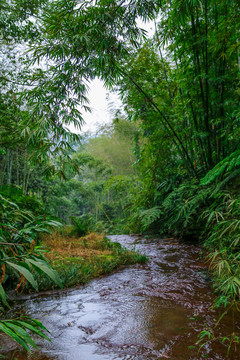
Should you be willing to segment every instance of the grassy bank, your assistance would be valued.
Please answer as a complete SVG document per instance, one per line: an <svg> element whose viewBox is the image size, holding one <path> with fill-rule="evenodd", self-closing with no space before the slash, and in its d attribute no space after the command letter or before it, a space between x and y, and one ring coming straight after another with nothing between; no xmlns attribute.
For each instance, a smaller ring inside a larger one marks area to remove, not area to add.
<svg viewBox="0 0 240 360"><path fill-rule="evenodd" d="M111 272L119 266L140 263L144 263L148 260L146 256L133 251L128 250L117 243L112 242L107 238L105 236L94 233L79 238L77 237L68 237L56 232L44 238L43 245L47 251L46 256L50 261L53 268L58 274L63 284L64 288L85 284L92 279ZM49 277L42 277L36 274L36 276L40 291L51 289L57 286Z"/></svg>

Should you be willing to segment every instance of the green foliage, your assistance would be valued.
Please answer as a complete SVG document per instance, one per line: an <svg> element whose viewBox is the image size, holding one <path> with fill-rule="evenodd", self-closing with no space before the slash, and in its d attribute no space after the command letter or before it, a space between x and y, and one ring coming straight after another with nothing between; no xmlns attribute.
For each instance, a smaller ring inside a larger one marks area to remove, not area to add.
<svg viewBox="0 0 240 360"><path fill-rule="evenodd" d="M53 260L53 267L57 272L62 281L64 288L85 284L94 278L111 272L119 266L139 263L143 264L149 261L147 257L135 251L131 251L124 247L120 243L112 242L107 238L105 236L101 241L97 242L95 246L88 249L89 244L87 238L82 238L84 247L90 252L95 249L104 251L99 254L83 257L85 256L65 256L57 258ZM52 289L55 285L49 278L37 276L40 290ZM104 253L105 249L108 253Z"/></svg>
<svg viewBox="0 0 240 360"><path fill-rule="evenodd" d="M141 229L144 231L148 229L149 229L150 225L151 225L160 218L161 214L161 210L157 207L153 207L155 208L152 208L145 210L138 209L138 213L135 215L133 215L133 218L141 222Z"/></svg>
<svg viewBox="0 0 240 360"><path fill-rule="evenodd" d="M30 346L37 349L36 343L34 341L29 335L29 331L38 335L46 340L50 341L49 337L44 334L43 330L46 331L48 330L42 325L42 323L37 320L28 318L19 319L11 320L6 320L0 321L0 330L4 333L9 336L25 349L30 352L31 351Z"/></svg>
<svg viewBox="0 0 240 360"><path fill-rule="evenodd" d="M211 250L209 255L210 263L210 269L215 277L215 286L216 290L220 295L217 301L217 306L227 305L239 307L238 301L239 303L240 285L240 264L239 260L240 248L240 223L239 218L240 214L239 207L239 198L233 198L230 194L226 194L221 205L216 205L206 211L204 215L207 217L207 234L208 236L204 246Z"/></svg>
<svg viewBox="0 0 240 360"><path fill-rule="evenodd" d="M35 272L42 276L48 276L56 283L60 286L62 285L57 273L52 269L44 256L41 247L35 245L40 232L49 232L49 228L59 226L60 223L41 216L35 216L28 210L23 210L16 204L0 195L0 265L1 269L0 290L0 331L8 335L27 350L30 351L29 345L36 347L34 342L26 330L27 329L35 333L44 338L48 339L42 330L46 330L41 323L33 319L5 319L5 308L10 308L11 301L6 294L6 289L13 286L15 282L16 287L15 291L23 291L27 282L36 290L38 290L38 284L32 273Z"/></svg>
<svg viewBox="0 0 240 360"><path fill-rule="evenodd" d="M90 232L90 220L89 216L83 215L80 217L71 217L71 219L73 226L70 233L70 236L75 235L80 237L86 235Z"/></svg>
<svg viewBox="0 0 240 360"><path fill-rule="evenodd" d="M209 269L212 275L213 284L216 294L216 299L213 305L214 308L218 308L221 314L214 328L203 330L199 336L199 342L200 350L207 342L221 341L228 344L228 354L235 344L239 343L239 334L236 329L238 322L240 303L240 223L239 190L238 185L239 175L237 173L229 179L229 172L225 170L229 163L226 159L224 167L217 165L202 179L201 184L197 184L195 181L183 183L168 193L169 189L166 183L158 188L155 199L155 207L144 210L140 207L134 218L138 220L139 231L156 231L162 234L168 234L186 238L192 240L201 239L208 252ZM219 335L219 324L229 312L233 314L233 332L227 336L225 334ZM220 184L215 180L221 178Z"/></svg>
<svg viewBox="0 0 240 360"><path fill-rule="evenodd" d="M122 117L116 117L111 125L107 126L106 125L98 130L97 135L93 138L89 139L86 145L86 151L90 153L95 159L101 160L104 164L108 164L111 169L114 176L119 176L124 175L128 176L134 173L134 169L132 165L134 162L134 155L132 151L132 143L134 138L138 132L137 127L135 123L131 123Z"/></svg>
<svg viewBox="0 0 240 360"><path fill-rule="evenodd" d="M240 150L235 150L232 154L228 156L216 165L212 170L207 173L205 177L201 180L201 184L204 185L208 185L214 182L218 182L217 190L220 190L222 186L223 187L230 181L235 178L239 178L240 174Z"/></svg>
<svg viewBox="0 0 240 360"><path fill-rule="evenodd" d="M211 268L219 297L217 304L238 312L239 290L239 167L240 162L239 147L239 13L239 1L187 1L107 0L81 2L77 0L63 1L1 1L0 19L0 84L0 184L2 192L0 207L0 263L2 270L0 293L3 308L9 304L4 287L17 281L19 290L28 281L31 286L38 288L33 272L44 273L57 282L56 275L45 261L42 252L36 245L40 233L49 231L49 227L58 226L58 222L48 217L48 211L68 223L73 219L76 234L88 233L91 217L91 228L109 232L156 232L178 236L205 240L206 247L211 251ZM103 129L94 137L85 140L67 130L71 124L80 129L82 121L81 109L88 110L87 81L96 77L102 79L109 88L116 86L121 94L128 121L118 116L110 127ZM152 39L146 40L145 32L136 25L139 18L144 21L155 19L155 33ZM238 337L234 335L221 340L232 344L238 342ZM20 330L13 324L7 327L20 339ZM201 336L209 339L216 338L208 328ZM78 150L79 140L84 141ZM25 348L30 344L26 337ZM67 180L63 184L58 178Z"/></svg>

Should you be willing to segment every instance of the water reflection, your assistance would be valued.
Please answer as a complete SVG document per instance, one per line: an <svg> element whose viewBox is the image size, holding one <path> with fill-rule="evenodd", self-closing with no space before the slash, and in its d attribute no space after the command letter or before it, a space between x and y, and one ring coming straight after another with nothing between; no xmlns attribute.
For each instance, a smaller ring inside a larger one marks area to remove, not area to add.
<svg viewBox="0 0 240 360"><path fill-rule="evenodd" d="M189 350L188 347L196 342L198 332L204 324L212 325L213 314L208 311L213 296L208 283L204 266L198 259L199 248L192 245L179 243L172 239L168 240L150 240L125 235L111 237L113 241L118 241L129 247L133 246L150 257L150 261L145 265L138 265L122 269L110 275L93 281L86 286L77 289L34 297L26 299L23 306L30 316L40 319L52 334L52 342L48 343L37 339L41 352L28 356L16 352L15 356L20 360L28 359L47 360L55 359L74 360L151 360L168 358L174 360L195 360L204 358L194 350ZM226 359L226 349L219 345L213 349L206 347L205 352L210 360ZM231 360L240 359L237 355L232 355ZM8 353L8 360L13 354ZM226 322L224 326L231 326Z"/></svg>

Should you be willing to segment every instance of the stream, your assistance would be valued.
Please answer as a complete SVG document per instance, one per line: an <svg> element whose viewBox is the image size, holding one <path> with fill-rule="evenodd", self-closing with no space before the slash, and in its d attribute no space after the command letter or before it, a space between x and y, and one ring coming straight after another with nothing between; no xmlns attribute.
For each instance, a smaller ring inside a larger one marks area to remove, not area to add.
<svg viewBox="0 0 240 360"><path fill-rule="evenodd" d="M44 340L36 339L40 350L31 355L24 354L19 351L8 353L7 359L66 360L153 360L157 359L190 360L201 359L220 360L227 359L227 347L220 344L206 344L202 352L198 353L198 349L188 348L196 343L198 332L206 326L214 326L214 322L218 317L217 313L209 310L214 298L206 267L199 259L200 247L187 243L183 243L173 239L147 239L142 237L123 235L108 236L113 241L117 241L129 248L133 247L150 258L147 264L120 268L112 274L94 280L84 286L68 290L25 296L19 304L19 309L23 310L31 317L41 320L51 333L51 343ZM231 319L227 317L221 327L221 331L228 333L232 331ZM233 352L228 359L235 360L240 360L239 354Z"/></svg>

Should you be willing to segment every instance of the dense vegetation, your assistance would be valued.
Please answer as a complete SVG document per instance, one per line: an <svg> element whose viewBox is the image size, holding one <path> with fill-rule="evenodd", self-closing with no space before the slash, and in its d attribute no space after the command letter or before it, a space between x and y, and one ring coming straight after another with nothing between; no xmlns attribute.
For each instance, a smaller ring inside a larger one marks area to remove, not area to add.
<svg viewBox="0 0 240 360"><path fill-rule="evenodd" d="M239 182L240 174L240 143L239 78L240 74L239 21L240 6L238 1L193 0L151 1L140 0L120 1L105 0L84 2L75 0L63 1L2 1L1 6L0 126L1 245L0 262L2 271L0 284L6 283L5 266L11 275L13 267L21 274L17 288L27 281L35 285L31 276L31 267L44 271L57 282L56 275L47 264L38 249L38 233L57 225L56 219L75 225L82 235L90 230L110 233L133 232L168 234L197 241L202 241L207 250L217 296L215 307L222 309L222 314L233 310L234 326L239 320L240 272L240 204ZM103 128L94 136L81 137L68 130L70 123L79 129L82 123L81 108L88 109L87 93L88 81L96 77L102 79L107 87L116 91L121 95L124 108L116 113L111 126ZM150 40L136 24L139 18L145 21L153 21L155 34ZM239 336L233 326L233 333L222 339L231 347L239 342ZM213 329L205 329L201 336L213 341L216 337ZM3 312L7 302L2 285L0 285ZM9 327L34 326L26 320L25 325L15 322Z"/></svg>

